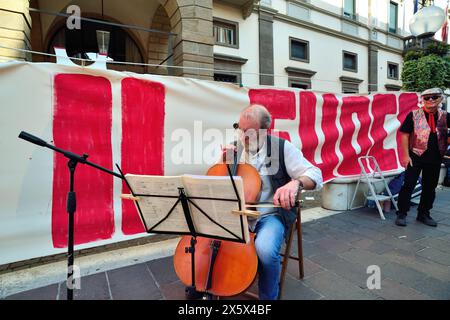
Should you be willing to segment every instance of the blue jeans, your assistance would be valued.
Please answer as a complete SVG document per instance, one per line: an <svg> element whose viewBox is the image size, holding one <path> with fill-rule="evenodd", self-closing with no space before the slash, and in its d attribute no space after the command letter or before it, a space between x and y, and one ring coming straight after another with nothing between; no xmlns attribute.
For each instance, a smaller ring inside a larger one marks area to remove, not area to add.
<svg viewBox="0 0 450 320"><path fill-rule="evenodd" d="M259 290L259 299L264 300L274 300L278 298L279 286L279 280L281 269L281 260L280 251L284 238L284 226L280 216L276 215L270 215L266 216L263 216L257 223L255 227L256 236L255 245L258 258L258 270L259 278L258 282Z"/></svg>

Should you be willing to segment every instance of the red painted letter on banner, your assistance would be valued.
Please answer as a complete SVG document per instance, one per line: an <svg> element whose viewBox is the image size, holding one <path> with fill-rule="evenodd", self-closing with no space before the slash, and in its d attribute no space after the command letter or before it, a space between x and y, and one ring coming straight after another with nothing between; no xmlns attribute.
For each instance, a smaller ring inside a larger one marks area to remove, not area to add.
<svg viewBox="0 0 450 320"><path fill-rule="evenodd" d="M121 162L122 172L127 173L149 175L164 175L164 170L163 162L164 132L165 98L165 89L163 85L159 83L131 78L126 78L122 80L122 129ZM124 234L129 235L144 232L144 227L134 204L132 201L122 201L122 230ZM129 190L123 182L123 193L129 193Z"/></svg>
<svg viewBox="0 0 450 320"><path fill-rule="evenodd" d="M322 128L325 139L321 152L322 163L317 166L322 170L323 180L328 181L334 178L335 176L333 172L339 161L339 159L336 153L336 148L339 132L336 125L338 100L335 95L331 94L323 94L322 123Z"/></svg>
<svg viewBox="0 0 450 320"><path fill-rule="evenodd" d="M278 119L287 119L294 120L296 115L295 104L295 96L294 92L285 90L265 89L251 89L249 92L250 103L255 103L260 104L266 107L271 114L272 118L271 130L274 129L275 121ZM289 132L281 131L279 132L273 133L285 139L290 140Z"/></svg>
<svg viewBox="0 0 450 320"><path fill-rule="evenodd" d="M397 169L397 161L395 149L384 149L384 143L388 133L384 127L386 121L386 117L389 115L395 116L397 112L396 101L396 96L393 94L377 94L373 96L372 111L374 118L371 130L371 135L374 140L374 144L369 155L375 157L382 171L385 171Z"/></svg>
<svg viewBox="0 0 450 320"><path fill-rule="evenodd" d="M357 159L361 156L365 156L372 145L372 143L369 137L369 128L371 123L371 119L369 115L369 99L361 96L342 97L343 102L342 104L340 122L343 132L343 136L339 145L344 160L338 168L338 173L341 175L356 175L360 173L360 169ZM355 124L359 122L358 127Z"/></svg>
<svg viewBox="0 0 450 320"><path fill-rule="evenodd" d="M317 165L314 160L314 156L316 148L318 145L318 137L315 128L316 110L317 100L316 95L312 92L300 92L300 102L299 111L300 117L299 134L302 145L302 152L305 158L311 162L312 164Z"/></svg>
<svg viewBox="0 0 450 320"><path fill-rule="evenodd" d="M110 82L106 78L75 74L60 74L55 76L54 81L55 98L53 124L53 137L55 146L64 149L80 154L87 153L90 161L106 168L112 169L111 129L112 123L112 98ZM77 204L75 216L74 244L81 244L111 238L114 231L113 194L113 176L88 166L79 164L76 169L74 186ZM69 171L67 165L68 159L55 151L53 177L52 222L52 236L54 248L62 248L67 246L67 229L68 215L66 211L66 200L69 187Z"/></svg>
<svg viewBox="0 0 450 320"><path fill-rule="evenodd" d="M402 124L409 112L410 112L418 108L418 98L417 94L413 93L402 93L399 98L399 113L397 117L398 121ZM399 156L401 160L402 154L402 150L400 140L400 132L398 129L396 137L399 155Z"/></svg>

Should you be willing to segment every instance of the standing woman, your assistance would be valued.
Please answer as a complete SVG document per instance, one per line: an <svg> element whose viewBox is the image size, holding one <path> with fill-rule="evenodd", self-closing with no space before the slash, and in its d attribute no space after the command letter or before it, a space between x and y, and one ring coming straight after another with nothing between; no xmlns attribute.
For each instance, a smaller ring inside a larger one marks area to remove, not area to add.
<svg viewBox="0 0 450 320"><path fill-rule="evenodd" d="M422 171L422 191L417 214L417 220L429 226L437 227L437 223L431 218L430 211L432 209L435 196L435 188L437 187L442 160L447 148L447 131L450 125L450 116L447 112L440 109L441 104L444 98L443 91L439 88L432 88L422 92L421 96L423 107L409 113L405 119L400 129L401 135L401 146L403 153L401 161L401 165L406 168L404 182L399 194L398 205L397 218L395 222L397 226L406 226L406 217L410 207L411 194Z"/></svg>

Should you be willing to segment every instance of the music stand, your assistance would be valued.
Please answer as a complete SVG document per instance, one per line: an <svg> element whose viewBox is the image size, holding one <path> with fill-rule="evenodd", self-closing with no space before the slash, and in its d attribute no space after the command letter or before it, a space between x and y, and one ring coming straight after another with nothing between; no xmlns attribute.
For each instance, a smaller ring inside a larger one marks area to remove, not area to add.
<svg viewBox="0 0 450 320"><path fill-rule="evenodd" d="M244 221L244 215L258 215L258 212L245 209L245 204L243 201L243 191L241 196L239 193L238 188L229 168L228 171L234 192L236 198L205 197L189 196L183 187L178 187L178 195L168 195L152 194L136 193L131 186L128 180L122 172L119 166L116 164L118 169L130 191L132 195L122 195L122 198L134 201L137 209L147 233L187 235L191 236L190 246L186 248L186 253L191 253L191 286L186 287L186 294L192 297L197 295L195 280L195 252L196 238L199 236L219 240L224 240L242 243L246 243L249 238L249 232ZM238 210L230 210L234 214L238 214L241 234L238 235L215 220L196 203L195 200L223 201L237 204ZM140 199L145 197L156 198L166 198L173 199L174 203L164 217L158 221L154 222L152 226L148 226L147 222L139 204ZM191 210L190 205L194 207L213 224L225 231L230 236L220 236L216 234L209 234L201 232L195 227ZM188 227L188 231L156 230L156 228L169 218L174 211L181 203L185 220ZM210 272L206 289L209 289L211 284L211 276L212 272Z"/></svg>

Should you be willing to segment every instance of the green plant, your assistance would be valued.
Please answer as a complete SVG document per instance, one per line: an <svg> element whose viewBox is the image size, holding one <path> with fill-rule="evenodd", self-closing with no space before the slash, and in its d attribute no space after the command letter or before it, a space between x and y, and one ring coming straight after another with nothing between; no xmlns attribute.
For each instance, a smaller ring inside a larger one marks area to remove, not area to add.
<svg viewBox="0 0 450 320"><path fill-rule="evenodd" d="M437 55L441 57L444 57L447 53L449 49L449 45L445 44L447 43L439 42L431 42L433 43L429 44L425 50L425 55L429 55L433 54Z"/></svg>
<svg viewBox="0 0 450 320"><path fill-rule="evenodd" d="M407 91L417 91L416 89L418 85L417 84L417 80L416 73L418 61L417 59L413 59L407 60L405 59L401 75L401 79L403 84L402 86L402 90Z"/></svg>
<svg viewBox="0 0 450 320"><path fill-rule="evenodd" d="M413 50L410 50L405 53L404 57L404 61L418 60L419 58L423 57L425 53L423 49L417 49Z"/></svg>
<svg viewBox="0 0 450 320"><path fill-rule="evenodd" d="M446 57L441 57L434 54L426 55L416 60L409 60L404 62L401 78L403 83L403 89L407 91L412 91L419 92L431 87L439 87L444 89L450 86L450 58Z"/></svg>

